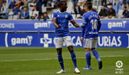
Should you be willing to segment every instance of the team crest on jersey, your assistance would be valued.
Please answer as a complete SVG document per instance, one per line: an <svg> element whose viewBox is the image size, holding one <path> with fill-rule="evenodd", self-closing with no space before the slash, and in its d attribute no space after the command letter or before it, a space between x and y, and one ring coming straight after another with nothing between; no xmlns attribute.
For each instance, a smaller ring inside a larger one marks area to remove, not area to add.
<svg viewBox="0 0 129 75"><path fill-rule="evenodd" d="M60 17L60 15L57 15L57 17Z"/></svg>
<svg viewBox="0 0 129 75"><path fill-rule="evenodd" d="M65 18L68 18L68 15L65 15Z"/></svg>

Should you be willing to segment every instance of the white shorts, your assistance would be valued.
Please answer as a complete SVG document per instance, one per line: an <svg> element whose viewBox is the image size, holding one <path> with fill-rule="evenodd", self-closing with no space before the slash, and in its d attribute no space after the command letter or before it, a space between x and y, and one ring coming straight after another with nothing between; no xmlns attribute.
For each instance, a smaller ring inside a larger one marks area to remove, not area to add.
<svg viewBox="0 0 129 75"><path fill-rule="evenodd" d="M93 48L96 48L97 47L97 43L98 39L96 38L88 38L87 40L87 38L83 40L83 47L86 48L91 48L89 49Z"/></svg>
<svg viewBox="0 0 129 75"><path fill-rule="evenodd" d="M57 37L54 39L54 43L56 48L62 48L64 44L68 47L69 46L73 46L72 40L70 36L67 36L63 37Z"/></svg>

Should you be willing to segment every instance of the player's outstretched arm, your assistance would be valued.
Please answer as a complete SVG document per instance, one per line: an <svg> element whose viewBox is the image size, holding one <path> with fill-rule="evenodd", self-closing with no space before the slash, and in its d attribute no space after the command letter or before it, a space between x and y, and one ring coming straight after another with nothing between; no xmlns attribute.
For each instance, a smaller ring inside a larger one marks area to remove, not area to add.
<svg viewBox="0 0 129 75"><path fill-rule="evenodd" d="M80 27L79 24L77 24L75 20L73 20L69 21L76 27Z"/></svg>

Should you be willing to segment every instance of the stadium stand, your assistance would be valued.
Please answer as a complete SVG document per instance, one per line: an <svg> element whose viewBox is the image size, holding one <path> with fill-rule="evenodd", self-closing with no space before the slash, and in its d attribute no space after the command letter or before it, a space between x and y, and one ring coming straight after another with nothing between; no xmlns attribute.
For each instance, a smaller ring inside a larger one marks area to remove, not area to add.
<svg viewBox="0 0 129 75"><path fill-rule="evenodd" d="M57 10L57 5L60 0L1 0L0 3L0 19L40 19L43 13L48 13L48 14L51 19L52 13L53 11ZM110 18L128 18L128 15L127 15L129 11L129 0L66 0L68 3L68 12L72 13L75 18L81 18L81 17L83 14L83 10L82 8L85 1L92 1L95 9L97 10L101 17L101 18L105 19ZM111 13L102 14L105 12L106 12L106 11Z"/></svg>

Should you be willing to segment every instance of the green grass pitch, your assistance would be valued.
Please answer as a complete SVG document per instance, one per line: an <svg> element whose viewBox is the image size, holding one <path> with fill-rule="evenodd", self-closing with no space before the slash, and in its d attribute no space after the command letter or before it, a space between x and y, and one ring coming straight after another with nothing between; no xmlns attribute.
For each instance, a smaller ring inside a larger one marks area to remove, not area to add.
<svg viewBox="0 0 129 75"><path fill-rule="evenodd" d="M60 70L60 68L56 57L57 57L55 48L0 48L0 75L56 75L56 72ZM92 68L94 69L89 71L83 70L83 66L84 67L86 62L84 57L85 55L85 51L81 48L75 48L75 51L79 68L81 72L82 73L78 75L129 75L129 49L125 48L98 48L99 53L103 61L103 68L102 70L98 70L98 66L96 61L92 54ZM66 73L60 75L76 75L73 71L73 65L71 60L70 55L67 49L65 47L63 50L63 54L65 67ZM116 62L117 60L121 60L123 63L123 67L119 69L122 69L122 71L118 71L116 66ZM116 74L116 72L124 72L122 73Z"/></svg>

